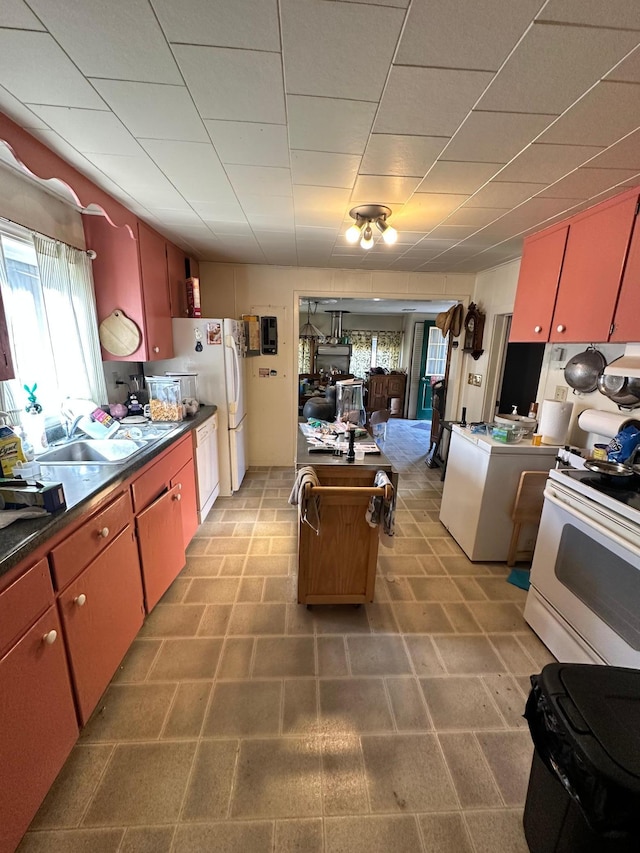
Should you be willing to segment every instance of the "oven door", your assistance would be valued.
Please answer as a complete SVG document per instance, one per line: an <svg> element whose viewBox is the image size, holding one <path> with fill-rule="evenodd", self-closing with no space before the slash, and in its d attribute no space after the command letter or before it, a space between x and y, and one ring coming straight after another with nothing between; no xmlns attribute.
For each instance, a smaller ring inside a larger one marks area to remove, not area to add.
<svg viewBox="0 0 640 853"><path fill-rule="evenodd" d="M549 482L545 491L545 501L531 574L531 587L525 610L525 618L560 661L592 662L640 668L640 538L637 525L583 497Z"/></svg>

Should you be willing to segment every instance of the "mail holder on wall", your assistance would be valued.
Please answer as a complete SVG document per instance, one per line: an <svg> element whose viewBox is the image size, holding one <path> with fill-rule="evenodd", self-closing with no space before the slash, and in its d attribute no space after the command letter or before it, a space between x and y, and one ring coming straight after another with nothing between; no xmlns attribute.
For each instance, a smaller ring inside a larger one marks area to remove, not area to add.
<svg viewBox="0 0 640 853"><path fill-rule="evenodd" d="M479 311L475 303L471 302L464 320L463 329L463 351L470 354L475 361L482 355L484 351L482 347L483 333L485 321L485 314Z"/></svg>

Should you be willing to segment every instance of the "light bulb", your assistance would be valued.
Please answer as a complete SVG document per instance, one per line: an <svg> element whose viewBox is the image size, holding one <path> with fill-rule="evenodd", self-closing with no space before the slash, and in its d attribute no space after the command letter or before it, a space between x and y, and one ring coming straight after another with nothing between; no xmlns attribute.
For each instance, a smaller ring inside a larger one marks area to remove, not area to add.
<svg viewBox="0 0 640 853"><path fill-rule="evenodd" d="M345 233L345 238L349 243L354 244L357 242L361 235L361 228L355 223L349 227Z"/></svg>
<svg viewBox="0 0 640 853"><path fill-rule="evenodd" d="M383 234L383 239L385 243L390 245L395 243L398 237L398 233L396 229L391 226L387 226Z"/></svg>
<svg viewBox="0 0 640 853"><path fill-rule="evenodd" d="M361 241L360 242L360 246L364 249L371 249L374 245L372 229L368 222L367 225L363 232Z"/></svg>

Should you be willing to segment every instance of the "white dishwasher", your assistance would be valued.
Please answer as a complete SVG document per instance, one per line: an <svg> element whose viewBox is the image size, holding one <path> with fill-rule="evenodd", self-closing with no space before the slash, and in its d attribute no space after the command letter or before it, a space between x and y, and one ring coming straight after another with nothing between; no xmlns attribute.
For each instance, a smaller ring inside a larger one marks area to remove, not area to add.
<svg viewBox="0 0 640 853"><path fill-rule="evenodd" d="M485 562L506 561L513 527L511 516L520 476L523 471L543 471L553 469L559 448L554 446L533 446L529 438L516 444L506 444L483 435L471 433L470 429L453 425L439 519L471 560Z"/></svg>
<svg viewBox="0 0 640 853"><path fill-rule="evenodd" d="M201 524L206 518L219 494L220 489L219 482L219 467L218 456L217 413L215 413L195 430L196 467L198 500L198 519Z"/></svg>

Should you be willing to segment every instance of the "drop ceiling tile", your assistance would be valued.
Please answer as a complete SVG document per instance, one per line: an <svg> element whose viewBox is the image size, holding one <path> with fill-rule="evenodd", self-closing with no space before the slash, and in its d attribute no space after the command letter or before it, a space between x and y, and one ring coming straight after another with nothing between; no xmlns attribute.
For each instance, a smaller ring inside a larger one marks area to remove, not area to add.
<svg viewBox="0 0 640 853"><path fill-rule="evenodd" d="M117 184L130 194L140 203L146 207L187 209L188 205L152 160L145 153L141 156L126 156L96 153L87 155L87 159Z"/></svg>
<svg viewBox="0 0 640 853"><path fill-rule="evenodd" d="M151 83L136 83L127 81L94 79L92 83L114 112L129 129L135 137L201 142L208 141L208 136L186 87Z"/></svg>
<svg viewBox="0 0 640 853"><path fill-rule="evenodd" d="M350 191L345 189L313 187L294 185L293 192L296 225L307 226L334 227L342 221L345 211L349 205Z"/></svg>
<svg viewBox="0 0 640 853"><path fill-rule="evenodd" d="M539 20L588 25L606 28L618 28L640 30L640 19L636 0L618 0L614 3L603 3L599 0L550 0L543 7L538 16Z"/></svg>
<svg viewBox="0 0 640 853"><path fill-rule="evenodd" d="M374 128L376 133L393 133L430 136L452 136L494 75L490 72L453 69L428 68L393 66L381 101Z"/></svg>
<svg viewBox="0 0 640 853"><path fill-rule="evenodd" d="M381 94L405 16L404 11L386 7L373 7L359 4L327 3L322 0L281 0L283 54L287 93L309 95L377 102Z"/></svg>
<svg viewBox="0 0 640 853"><path fill-rule="evenodd" d="M638 127L640 113L640 85L624 83L602 82L597 85L565 113L539 138L538 142L582 145L581 144L608 146Z"/></svg>
<svg viewBox="0 0 640 853"><path fill-rule="evenodd" d="M468 161L498 163L507 163L551 123L556 117L552 115L539 115L516 113L485 112L474 109L467 117L442 154L440 160Z"/></svg>
<svg viewBox="0 0 640 853"><path fill-rule="evenodd" d="M242 206L247 218L252 226L258 227L263 230L273 230L278 231L287 230L294 227L294 205L292 197L279 196L269 197L262 195L247 195L242 197Z"/></svg>
<svg viewBox="0 0 640 853"><path fill-rule="evenodd" d="M437 161L419 187L419 192L451 193L472 194L490 179L500 168L500 164L465 162Z"/></svg>
<svg viewBox="0 0 640 853"><path fill-rule="evenodd" d="M37 103L99 109L106 108L102 100L48 33L6 29L0 31L0 78L4 87L23 103Z"/></svg>
<svg viewBox="0 0 640 853"><path fill-rule="evenodd" d="M0 85L0 111L6 115L22 127L26 129L40 128L44 129L48 126L20 101L5 88Z"/></svg>
<svg viewBox="0 0 640 853"><path fill-rule="evenodd" d="M505 208L493 208L469 207L465 206L457 210L448 217L446 221L447 225L467 227L480 228L488 224L509 211Z"/></svg>
<svg viewBox="0 0 640 853"><path fill-rule="evenodd" d="M392 204L403 204L409 199L420 183L420 178L409 178L390 176L383 176L361 175L356 180L351 199L353 205L373 203Z"/></svg>
<svg viewBox="0 0 640 853"><path fill-rule="evenodd" d="M398 230L423 231L429 230L437 225L458 207L467 201L468 195L455 194L415 193L401 211L394 216L393 224Z"/></svg>
<svg viewBox="0 0 640 853"><path fill-rule="evenodd" d="M108 111L79 109L64 107L32 105L33 111L38 115L54 130L71 145L83 154L98 153L139 156L143 153L138 143L118 118L112 113Z"/></svg>
<svg viewBox="0 0 640 853"><path fill-rule="evenodd" d="M526 0L516 3L506 0L460 0L456 4L454 13L449 0L417 0L412 5L395 62L404 65L497 70L519 39L540 7L540 0ZM464 25L452 26L452 14L458 22L464 21Z"/></svg>
<svg viewBox="0 0 640 853"><path fill-rule="evenodd" d="M184 45L175 45L174 52L201 116L205 119L221 119L286 124L281 58L280 54L221 48Z"/></svg>
<svg viewBox="0 0 640 853"><path fill-rule="evenodd" d="M280 167L288 168L290 164L287 131L286 126L281 125L246 122L206 120L205 124L221 161L226 164L241 164Z"/></svg>
<svg viewBox="0 0 640 853"><path fill-rule="evenodd" d="M631 133L626 137L605 150L589 162L588 168L610 168L633 169L640 170L640 128Z"/></svg>
<svg viewBox="0 0 640 853"><path fill-rule="evenodd" d="M48 0L30 0L30 5L57 41L85 75L89 76L149 82L182 83L173 57L148 0L129 0L114 6L101 0L83 0L79 2L52 2Z"/></svg>
<svg viewBox="0 0 640 853"><path fill-rule="evenodd" d="M287 100L290 145L292 149L310 150L361 155L364 151L371 128L376 109L376 104L355 101L288 95Z"/></svg>
<svg viewBox="0 0 640 853"><path fill-rule="evenodd" d="M479 229L472 227L449 226L447 219L444 224L438 226L429 233L429 238L438 239L453 239L460 241L465 239Z"/></svg>
<svg viewBox="0 0 640 853"><path fill-rule="evenodd" d="M493 181L472 196L466 204L468 208L478 207L485 208L511 208L521 203L544 189L546 185L542 183L510 183Z"/></svg>
<svg viewBox="0 0 640 853"><path fill-rule="evenodd" d="M543 144L532 144L521 153L496 176L495 181L531 182L551 183L589 160L600 152L602 148L589 146Z"/></svg>
<svg viewBox="0 0 640 853"><path fill-rule="evenodd" d="M433 137L387 134L372 134L369 139L360 169L360 174L381 175L391 175L415 177L423 177L435 161L448 141L448 137Z"/></svg>
<svg viewBox="0 0 640 853"><path fill-rule="evenodd" d="M46 29L23 0L3 0L2 7L0 7L0 27L14 29L23 29L44 31Z"/></svg>
<svg viewBox="0 0 640 853"><path fill-rule="evenodd" d="M409 6L410 0L367 0L367 5L380 5L393 7L406 9ZM361 3L363 0L339 0L339 2L352 3Z"/></svg>
<svg viewBox="0 0 640 853"><path fill-rule="evenodd" d="M627 82L640 83L640 47L638 47L627 57L623 60L605 76L605 80L609 80Z"/></svg>
<svg viewBox="0 0 640 853"><path fill-rule="evenodd" d="M257 3L253 0L191 0L187 3L177 3L173 0L151 0L167 39L171 42L191 44L230 47L270 51L280 51L280 43L277 0L261 0Z"/></svg>
<svg viewBox="0 0 640 853"><path fill-rule="evenodd" d="M351 189L356 179L362 158L358 155L341 154L326 152L295 150L291 152L292 175L294 184L338 187Z"/></svg>
<svg viewBox="0 0 640 853"><path fill-rule="evenodd" d="M540 197L565 199L567 198L586 199L635 177L635 170L625 169L602 169L582 168L573 172L540 193Z"/></svg>
<svg viewBox="0 0 640 853"><path fill-rule="evenodd" d="M637 43L636 33L593 28L537 24L532 26L478 104L477 109L534 113L559 114L596 82Z"/></svg>
<svg viewBox="0 0 640 853"><path fill-rule="evenodd" d="M199 215L191 209L178 210L174 209L156 208L149 208L150 214L156 218L158 222L163 224L170 228L183 227L201 227L203 222Z"/></svg>
<svg viewBox="0 0 640 853"><path fill-rule="evenodd" d="M187 201L199 202L212 201L218 196L232 194L228 179L214 149L211 144L157 140L142 140L141 144L157 165Z"/></svg>
<svg viewBox="0 0 640 853"><path fill-rule="evenodd" d="M219 196L214 200L210 202L191 202L191 207L200 215L203 220L207 222L211 221L215 231L219 222L238 223L246 223L246 216L236 197L225 192L224 196Z"/></svg>
<svg viewBox="0 0 640 853"><path fill-rule="evenodd" d="M246 165L227 165L226 171L233 187L239 197L249 194L271 196L291 196L292 192L291 170L286 168Z"/></svg>
<svg viewBox="0 0 640 853"><path fill-rule="evenodd" d="M234 222L219 220L207 221L207 226L218 236L223 238L227 236L241 236L246 237L253 233L251 227L247 221L241 222Z"/></svg>

